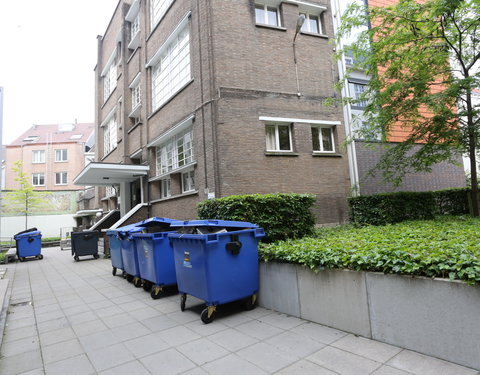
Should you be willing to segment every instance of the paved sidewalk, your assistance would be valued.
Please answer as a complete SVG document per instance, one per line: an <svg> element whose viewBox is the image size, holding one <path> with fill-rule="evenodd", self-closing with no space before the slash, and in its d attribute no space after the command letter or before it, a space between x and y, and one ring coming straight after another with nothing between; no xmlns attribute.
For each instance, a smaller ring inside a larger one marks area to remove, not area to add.
<svg viewBox="0 0 480 375"><path fill-rule="evenodd" d="M258 307L248 313L234 306L219 313L214 322L204 325L200 320L201 302L188 296L186 312L180 312L178 295L152 301L149 294L118 276L112 276L110 261L102 259L74 262L69 252L63 252L57 247L42 250L45 259L7 265L6 277L10 279L11 296L2 345L0 349L0 374L69 374L117 374L139 375L146 374L197 374L246 375L275 373L282 374L323 375L344 374L407 375L478 375L478 371L367 339Z"/></svg>

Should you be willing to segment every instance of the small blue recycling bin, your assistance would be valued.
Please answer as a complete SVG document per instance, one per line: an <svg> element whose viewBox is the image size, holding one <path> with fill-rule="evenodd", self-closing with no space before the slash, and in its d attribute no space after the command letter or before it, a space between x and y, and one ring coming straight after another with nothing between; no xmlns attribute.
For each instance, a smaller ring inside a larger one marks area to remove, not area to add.
<svg viewBox="0 0 480 375"><path fill-rule="evenodd" d="M254 308L259 287L258 268L258 243L260 238L265 236L264 230L256 225L246 222L215 220L194 220L172 223L172 228L180 228L177 233L168 234L173 248L178 289L181 294L181 310L184 311L187 293L205 301L208 307L201 312L201 319L205 324L213 321L217 305L227 303L232 301L245 299L247 309Z"/></svg>
<svg viewBox="0 0 480 375"><path fill-rule="evenodd" d="M118 269L122 270L125 277L127 273L124 267L123 259L122 254L122 245L123 241L127 241L128 233L144 230L140 225L142 222L128 225L114 229L107 230L106 234L109 238L109 242L110 254L112 266L112 275L115 276Z"/></svg>
<svg viewBox="0 0 480 375"><path fill-rule="evenodd" d="M35 257L38 259L43 259L43 255L41 253L41 232L37 230L31 231L24 231L19 233L14 236L16 243L16 247L18 259L22 262L26 260L25 258L30 257Z"/></svg>
<svg viewBox="0 0 480 375"><path fill-rule="evenodd" d="M150 292L152 298L157 299L165 296L167 286L177 286L174 260L172 247L168 238L168 234L173 230L170 226L175 220L167 218L162 218L154 217L144 223L146 233L137 233L133 234L137 252L140 276L143 281L143 286L145 290Z"/></svg>

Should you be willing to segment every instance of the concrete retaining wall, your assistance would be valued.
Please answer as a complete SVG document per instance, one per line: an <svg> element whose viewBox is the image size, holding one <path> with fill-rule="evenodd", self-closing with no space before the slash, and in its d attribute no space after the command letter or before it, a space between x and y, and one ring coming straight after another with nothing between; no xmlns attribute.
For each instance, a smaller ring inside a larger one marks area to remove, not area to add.
<svg viewBox="0 0 480 375"><path fill-rule="evenodd" d="M297 265L273 263L260 263L260 293L258 302L261 306L390 344L416 351L480 370L480 286L471 286L464 283L446 280L422 278L343 270L326 270L316 273L306 268Z"/></svg>

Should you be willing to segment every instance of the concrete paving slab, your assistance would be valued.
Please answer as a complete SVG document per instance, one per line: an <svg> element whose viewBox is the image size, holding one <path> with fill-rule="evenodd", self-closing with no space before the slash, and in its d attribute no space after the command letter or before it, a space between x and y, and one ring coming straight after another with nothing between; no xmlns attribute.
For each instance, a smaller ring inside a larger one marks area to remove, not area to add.
<svg viewBox="0 0 480 375"><path fill-rule="evenodd" d="M373 341L353 336L341 331L261 308L246 312L241 307L229 306L221 307L214 322L205 326L199 318L204 302L189 296L185 313L180 311L178 294L153 301L141 288L135 288L121 277L112 277L110 261L103 259L74 262L68 254L55 247L44 250L45 258L41 261L6 265L10 281L7 293L11 297L1 349L0 374L109 374L181 374L188 375L217 374L316 374L323 375L342 374L403 375L412 374L479 375L477 371Z"/></svg>

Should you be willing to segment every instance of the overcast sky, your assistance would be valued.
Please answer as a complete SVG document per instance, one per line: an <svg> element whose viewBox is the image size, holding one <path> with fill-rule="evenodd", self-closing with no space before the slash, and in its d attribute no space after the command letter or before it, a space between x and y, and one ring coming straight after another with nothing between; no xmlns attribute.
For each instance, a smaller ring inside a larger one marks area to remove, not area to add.
<svg viewBox="0 0 480 375"><path fill-rule="evenodd" d="M94 69L96 62L97 35L103 35L119 0L0 0L0 86L4 86L3 131L3 143L8 144L34 124L48 124L82 122L94 122Z"/></svg>

